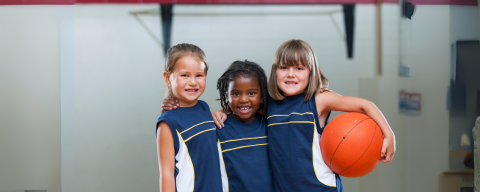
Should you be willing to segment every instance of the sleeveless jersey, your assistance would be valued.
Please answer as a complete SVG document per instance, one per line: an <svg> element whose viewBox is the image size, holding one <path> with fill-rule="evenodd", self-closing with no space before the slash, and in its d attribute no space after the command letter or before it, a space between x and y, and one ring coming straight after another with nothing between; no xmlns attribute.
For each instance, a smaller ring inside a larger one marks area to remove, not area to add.
<svg viewBox="0 0 480 192"><path fill-rule="evenodd" d="M268 131L270 159L274 175L274 181L275 191L279 192L306 191L339 192L343 192L343 187L339 176L332 172L330 168L324 163L320 149L320 135L324 129L320 127L314 96L309 101L304 101L306 95L302 93L298 95L285 97L284 100L278 101L269 98L267 114L267 127Z"/></svg>
<svg viewBox="0 0 480 192"><path fill-rule="evenodd" d="M175 155L175 181L176 191L181 192L218 192L222 191L220 164L218 151L216 134L212 116L209 107L204 101L198 100L197 104L191 107L180 107L174 110L164 112L159 118L157 123L157 127L160 122L164 121L170 126L174 141Z"/></svg>
<svg viewBox="0 0 480 192"><path fill-rule="evenodd" d="M222 171L222 179L224 191L233 192L248 192L252 191L267 192L273 192L272 170L270 164L268 154L268 142L266 128L266 118L257 115L254 121L250 123L244 123L237 120L229 114L226 121L224 129L217 129L217 134L220 152L224 163Z"/></svg>

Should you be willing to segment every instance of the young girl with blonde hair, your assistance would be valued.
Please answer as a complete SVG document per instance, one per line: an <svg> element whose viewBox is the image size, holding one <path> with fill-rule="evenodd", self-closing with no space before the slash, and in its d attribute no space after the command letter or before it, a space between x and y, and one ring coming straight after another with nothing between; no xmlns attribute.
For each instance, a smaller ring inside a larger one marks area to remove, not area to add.
<svg viewBox="0 0 480 192"><path fill-rule="evenodd" d="M157 122L157 140L158 156L160 172L160 192L201 192L205 191L214 192L218 192L222 191L222 185L216 130L209 107L205 102L198 99L205 90L206 79L208 67L204 52L197 46L190 44L179 44L170 48L167 52L165 66L165 70L163 74L165 82L168 88L168 95L178 100L179 107L175 110L162 113Z"/></svg>

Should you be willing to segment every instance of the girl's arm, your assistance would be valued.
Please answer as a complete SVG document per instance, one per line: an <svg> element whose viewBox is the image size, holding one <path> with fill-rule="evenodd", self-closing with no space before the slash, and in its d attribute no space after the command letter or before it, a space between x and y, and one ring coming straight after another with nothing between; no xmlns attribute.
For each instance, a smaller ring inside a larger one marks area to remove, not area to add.
<svg viewBox="0 0 480 192"><path fill-rule="evenodd" d="M219 109L219 110L212 113L212 116L215 124L219 129L223 128L224 124L223 122L227 119L227 113L230 111L225 112L221 109ZM161 106L161 113L162 113L166 111L174 110L179 106L178 101L179 100L170 97L166 97L168 98L165 98Z"/></svg>
<svg viewBox="0 0 480 192"><path fill-rule="evenodd" d="M175 160L174 143L173 137L169 126L165 121L161 121L158 128L157 135L157 149L159 165L160 177L160 192L175 192L175 181L174 177L175 165L174 158Z"/></svg>
<svg viewBox="0 0 480 192"><path fill-rule="evenodd" d="M317 111L319 115L324 111L332 110L336 111L351 112L358 112L363 113L367 115L373 119L379 126L383 133L384 137L384 141L381 152L382 162L387 163L391 161L395 153L395 136L393 132L385 118L381 112L376 106L375 104L367 100L355 97L346 96L342 96L336 93L332 92L326 92L322 93L318 93L316 96L316 101Z"/></svg>

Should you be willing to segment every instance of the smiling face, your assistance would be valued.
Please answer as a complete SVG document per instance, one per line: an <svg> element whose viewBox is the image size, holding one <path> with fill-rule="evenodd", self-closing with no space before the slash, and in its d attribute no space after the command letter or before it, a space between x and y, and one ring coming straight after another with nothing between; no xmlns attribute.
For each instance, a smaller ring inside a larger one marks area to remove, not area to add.
<svg viewBox="0 0 480 192"><path fill-rule="evenodd" d="M306 88L308 84L309 79L310 69L301 64L294 66L279 66L276 70L277 84L279 89L282 90L284 96L290 96L297 95L303 92Z"/></svg>
<svg viewBox="0 0 480 192"><path fill-rule="evenodd" d="M261 102L261 90L259 82L254 78L248 77L244 77L240 76L233 79L233 81L230 81L227 94L228 96L228 105L232 111L232 116L237 120L246 123L252 122L255 118L255 114L258 110L260 106Z"/></svg>
<svg viewBox="0 0 480 192"><path fill-rule="evenodd" d="M175 67L171 74L163 74L168 87L170 87L173 94L179 101L180 107L188 107L192 106L196 104L198 99L203 93L205 89L206 79L205 65L202 61L191 56L184 56L175 62Z"/></svg>

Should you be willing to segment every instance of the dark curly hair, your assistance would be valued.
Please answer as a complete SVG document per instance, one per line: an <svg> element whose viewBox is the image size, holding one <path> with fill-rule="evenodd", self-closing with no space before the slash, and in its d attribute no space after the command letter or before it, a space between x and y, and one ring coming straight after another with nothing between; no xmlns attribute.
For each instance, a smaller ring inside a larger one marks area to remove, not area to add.
<svg viewBox="0 0 480 192"><path fill-rule="evenodd" d="M219 90L220 98L218 99L221 103L222 109L227 112L228 107L228 96L227 94L229 83L235 79L233 78L242 77L250 77L255 78L259 82L261 95L261 102L259 110L266 112L268 95L267 78L263 69L257 64L253 62L245 60L246 61L237 61L233 62L217 81L217 89Z"/></svg>

